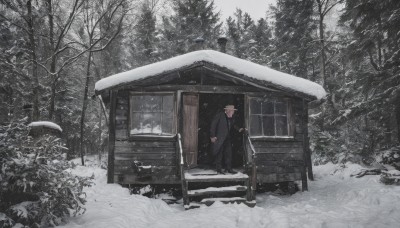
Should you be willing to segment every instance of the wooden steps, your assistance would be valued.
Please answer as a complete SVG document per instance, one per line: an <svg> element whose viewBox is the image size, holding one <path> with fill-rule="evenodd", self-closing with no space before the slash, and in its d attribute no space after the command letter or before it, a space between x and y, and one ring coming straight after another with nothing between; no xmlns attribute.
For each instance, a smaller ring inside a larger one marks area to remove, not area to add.
<svg viewBox="0 0 400 228"><path fill-rule="evenodd" d="M247 187L246 186L236 185L235 186L219 187L209 187L204 189L188 190L188 195L191 196L196 196L213 194L217 194L222 192L226 193L235 192L247 191Z"/></svg>
<svg viewBox="0 0 400 228"><path fill-rule="evenodd" d="M248 180L249 176L240 172L236 174L224 174L206 175L198 174L200 175L194 175L189 173L185 173L185 180L189 182L222 182L239 181L243 181Z"/></svg>
<svg viewBox="0 0 400 228"><path fill-rule="evenodd" d="M250 200L250 194L251 188L249 184L249 176L241 172L234 174L218 174L214 170L196 169L192 169L190 170L185 170L182 179L182 188L184 205L185 209L197 208L203 205L211 206L214 202L231 203L244 203L251 207L255 206L255 201Z"/></svg>
<svg viewBox="0 0 400 228"><path fill-rule="evenodd" d="M256 200L248 201L244 198L240 197L233 197L231 198L206 198L202 200L200 201L202 202L190 202L188 205L184 205L184 208L187 209L193 209L201 207L203 205L210 206L214 204L216 202L220 202L226 204L242 203L250 207L254 207L256 204Z"/></svg>

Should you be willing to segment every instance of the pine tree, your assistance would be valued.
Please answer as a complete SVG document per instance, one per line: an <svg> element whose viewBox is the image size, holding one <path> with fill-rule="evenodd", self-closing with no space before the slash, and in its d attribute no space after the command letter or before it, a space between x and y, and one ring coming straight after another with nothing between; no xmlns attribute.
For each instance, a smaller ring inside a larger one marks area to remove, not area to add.
<svg viewBox="0 0 400 228"><path fill-rule="evenodd" d="M163 53L164 51L164 58L186 53L197 49L195 42L194 42L196 38L204 39L204 48L215 49L216 47L216 41L220 33L220 29L222 25L219 21L219 13L214 12L215 9L213 1L205 0L173 0L173 9L174 13L172 16L163 18L163 27L161 31L162 38L160 48Z"/></svg>
<svg viewBox="0 0 400 228"><path fill-rule="evenodd" d="M141 8L141 12L139 17L139 21L137 23L135 35L136 38L134 39L133 44L132 52L137 66L142 66L157 61L158 53L156 47L156 18L153 11L148 3L144 3Z"/></svg>
<svg viewBox="0 0 400 228"><path fill-rule="evenodd" d="M361 118L363 121L364 130L370 137L371 147L366 149L372 150L393 145L395 138L399 144L400 116L400 50L398 41L400 37L400 2L394 0L384 1L373 0L367 1L356 0L358 1L346 1L344 12L341 18L341 22L351 30L352 40L347 47L350 61L353 71L348 74L351 80L347 85L350 88L348 97L351 97L341 115L336 121L343 122L347 119L352 119Z"/></svg>
<svg viewBox="0 0 400 228"><path fill-rule="evenodd" d="M275 34L275 49L273 53L273 58L272 66L277 69L303 78L308 78L308 69L310 64L312 44L313 39L311 35L316 27L313 17L313 0L306 0L302 1L294 0L277 0L277 7L272 7L273 14L275 19L275 28L274 32Z"/></svg>
<svg viewBox="0 0 400 228"><path fill-rule="evenodd" d="M230 47L232 54L240 58L251 60L250 56L251 48L256 42L252 37L255 26L254 22L251 17L248 13L243 13L242 9L236 9L235 16L234 20L231 16L227 20L227 34L231 42Z"/></svg>
<svg viewBox="0 0 400 228"><path fill-rule="evenodd" d="M271 60L270 56L272 51L272 38L271 29L268 25L268 23L266 19L260 18L257 22L252 31L252 38L254 42L250 42L251 46L249 50L250 51L249 58L250 61L258 63L264 65L269 65L269 64Z"/></svg>

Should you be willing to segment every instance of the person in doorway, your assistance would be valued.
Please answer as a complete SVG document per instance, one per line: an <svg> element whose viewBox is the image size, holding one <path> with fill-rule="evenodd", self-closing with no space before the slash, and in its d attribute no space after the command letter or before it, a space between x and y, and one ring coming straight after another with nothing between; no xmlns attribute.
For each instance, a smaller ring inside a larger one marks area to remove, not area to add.
<svg viewBox="0 0 400 228"><path fill-rule="evenodd" d="M236 110L233 105L226 105L223 112L218 113L213 119L211 123L210 132L210 138L212 145L212 153L216 167L217 172L220 174L225 174L222 170L222 161L223 159L226 167L226 172L233 174L238 173L232 169L232 144L231 140L233 131L235 130L241 132L245 129L244 128L240 128L235 124L235 120L233 116Z"/></svg>

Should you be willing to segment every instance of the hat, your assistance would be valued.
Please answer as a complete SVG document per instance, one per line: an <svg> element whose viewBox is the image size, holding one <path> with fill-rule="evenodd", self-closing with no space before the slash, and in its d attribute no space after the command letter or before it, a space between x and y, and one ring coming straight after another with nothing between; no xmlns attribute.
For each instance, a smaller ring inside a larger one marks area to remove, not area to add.
<svg viewBox="0 0 400 228"><path fill-rule="evenodd" d="M238 110L234 108L234 105L226 105L224 109L227 110L236 110L234 111Z"/></svg>

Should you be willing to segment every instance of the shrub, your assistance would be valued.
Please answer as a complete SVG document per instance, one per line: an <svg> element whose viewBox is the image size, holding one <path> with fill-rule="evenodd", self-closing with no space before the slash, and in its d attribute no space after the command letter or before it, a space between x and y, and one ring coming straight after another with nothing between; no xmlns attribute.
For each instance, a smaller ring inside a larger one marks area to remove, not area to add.
<svg viewBox="0 0 400 228"><path fill-rule="evenodd" d="M85 202L85 195L82 188L91 184L90 178L79 177L71 174L72 164L66 160L65 150L59 138L49 135L45 135L35 138L28 136L28 128L24 120L17 121L5 126L0 126L0 162L1 166L0 173L0 202L1 200L0 211L3 213L4 227L10 226L10 221L31 227L54 226L62 223L66 217L82 214L86 211L83 205Z"/></svg>

